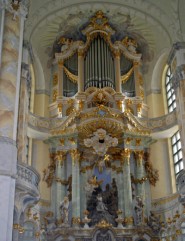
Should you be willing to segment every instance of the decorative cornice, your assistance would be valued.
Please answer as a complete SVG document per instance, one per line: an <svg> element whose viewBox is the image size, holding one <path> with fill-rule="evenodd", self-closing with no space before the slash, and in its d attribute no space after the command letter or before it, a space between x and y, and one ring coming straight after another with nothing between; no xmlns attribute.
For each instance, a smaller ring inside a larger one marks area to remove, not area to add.
<svg viewBox="0 0 185 241"><path fill-rule="evenodd" d="M174 72L172 79L171 77L172 87L175 91L180 85L180 81L185 80L185 64L183 64L179 66L176 68L175 74Z"/></svg>
<svg viewBox="0 0 185 241"><path fill-rule="evenodd" d="M173 60L177 50L184 49L185 49L185 42L177 42L175 43L174 43L170 52L169 56L167 60L167 64L170 65L171 64Z"/></svg>

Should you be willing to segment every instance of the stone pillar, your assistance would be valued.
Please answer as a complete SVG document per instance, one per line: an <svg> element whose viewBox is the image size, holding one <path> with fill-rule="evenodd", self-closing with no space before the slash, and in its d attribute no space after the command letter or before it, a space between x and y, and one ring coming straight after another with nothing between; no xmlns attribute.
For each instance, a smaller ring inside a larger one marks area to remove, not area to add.
<svg viewBox="0 0 185 241"><path fill-rule="evenodd" d="M80 207L81 211L80 214L81 220L84 216L83 212L87 209L87 200L85 188L87 181L87 173L86 171L83 173L81 173L80 178L80 204L81 202Z"/></svg>
<svg viewBox="0 0 185 241"><path fill-rule="evenodd" d="M144 151L136 151L136 177L139 181L136 186L136 192L137 196L141 197L144 203L145 197L145 175L146 177L145 170L143 160Z"/></svg>
<svg viewBox="0 0 185 241"><path fill-rule="evenodd" d="M58 91L57 96L63 96L63 74L64 76L63 62L62 61L58 63Z"/></svg>
<svg viewBox="0 0 185 241"><path fill-rule="evenodd" d="M144 97L143 94L145 93L142 93L142 88L141 90L139 75L140 77L139 68L139 64L138 62L134 62L134 72L135 86L135 96L141 96L142 98Z"/></svg>
<svg viewBox="0 0 185 241"><path fill-rule="evenodd" d="M83 52L82 54L79 50L78 55L78 91L79 93L84 92L84 57Z"/></svg>
<svg viewBox="0 0 185 241"><path fill-rule="evenodd" d="M65 175L64 162L66 159L66 152L62 151L60 151L57 153L56 168L56 193L57 197L56 198L56 207L57 219L60 219L61 215L60 210L59 208L62 201L63 201L66 194L65 179L66 178Z"/></svg>
<svg viewBox="0 0 185 241"><path fill-rule="evenodd" d="M24 22L26 14L25 10L21 4L21 2L17 9L13 3L11 7L9 2L2 11L4 24L3 33L1 37L1 63L2 63L0 71L0 193L4 194L0 200L0 231L2 240L11 241L12 239L14 201L17 158L17 149L16 147L18 110L19 100L20 78L21 71L22 49Z"/></svg>
<svg viewBox="0 0 185 241"><path fill-rule="evenodd" d="M123 168L123 174L124 192L124 202L125 208L124 206L125 214L125 222L127 227L132 226L133 224L133 215L132 198L132 191L131 184L130 167L130 151L129 149L125 149L122 154L124 159Z"/></svg>
<svg viewBox="0 0 185 241"><path fill-rule="evenodd" d="M30 86L31 88L30 80L29 67L26 63L22 64L22 74L21 78L20 95L19 113L18 130L18 135L17 139L18 145L17 144L18 150L18 161L21 162L29 164L28 163L28 139L27 134L28 116L29 98Z"/></svg>
<svg viewBox="0 0 185 241"><path fill-rule="evenodd" d="M124 213L123 211L125 211L124 198L124 188L125 190L124 181L123 172L119 172L119 174L118 172L116 176L116 180L118 187L118 209L122 211Z"/></svg>
<svg viewBox="0 0 185 241"><path fill-rule="evenodd" d="M6 8L4 1L2 0L0 0L0 70L1 68L2 52L3 42L4 28L5 12L5 6Z"/></svg>
<svg viewBox="0 0 185 241"><path fill-rule="evenodd" d="M77 149L73 149L75 150L71 150L72 164L72 225L75 226L79 226L80 222L80 173L79 164L80 154Z"/></svg>
<svg viewBox="0 0 185 241"><path fill-rule="evenodd" d="M120 92L122 92L121 83L121 76L120 61L120 53L118 52L116 53L115 54L114 60L115 70L115 78L116 92L122 93Z"/></svg>

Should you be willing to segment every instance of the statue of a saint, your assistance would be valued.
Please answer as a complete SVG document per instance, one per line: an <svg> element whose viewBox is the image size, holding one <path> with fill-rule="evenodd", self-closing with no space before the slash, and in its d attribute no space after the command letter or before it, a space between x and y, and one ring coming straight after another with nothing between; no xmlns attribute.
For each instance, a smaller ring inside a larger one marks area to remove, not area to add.
<svg viewBox="0 0 185 241"><path fill-rule="evenodd" d="M108 210L106 206L103 202L102 195L100 194L98 194L97 199L97 203L96 210L99 212L103 212Z"/></svg>
<svg viewBox="0 0 185 241"><path fill-rule="evenodd" d="M67 196L65 196L63 201L60 203L60 207L59 207L61 215L62 221L62 223L66 225L67 223L67 226L69 222L68 218L69 212L69 200Z"/></svg>
<svg viewBox="0 0 185 241"><path fill-rule="evenodd" d="M141 197L137 196L136 199L135 209L134 207L135 211L136 217L136 225L140 225L142 224L144 220L142 219L144 219L143 212L144 205L142 200Z"/></svg>

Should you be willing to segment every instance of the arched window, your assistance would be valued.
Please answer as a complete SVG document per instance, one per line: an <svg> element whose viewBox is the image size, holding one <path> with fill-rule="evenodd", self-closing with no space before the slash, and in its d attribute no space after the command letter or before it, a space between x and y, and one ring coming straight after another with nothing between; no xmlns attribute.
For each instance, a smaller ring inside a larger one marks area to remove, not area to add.
<svg viewBox="0 0 185 241"><path fill-rule="evenodd" d="M171 138L171 142L172 148L173 158L175 171L176 177L180 171L181 170L183 169L183 165L182 150L180 136L180 134L178 130ZM175 110L176 108L176 101L175 92L173 88L172 89L171 77L172 79L172 74L170 66L167 69L165 78L166 96L168 111L169 113Z"/></svg>
<svg viewBox="0 0 185 241"><path fill-rule="evenodd" d="M169 113L173 111L175 108L176 110L176 99L174 89L173 90L171 81L172 75L171 69L169 66L166 73L165 81L166 91L167 104L168 110Z"/></svg>

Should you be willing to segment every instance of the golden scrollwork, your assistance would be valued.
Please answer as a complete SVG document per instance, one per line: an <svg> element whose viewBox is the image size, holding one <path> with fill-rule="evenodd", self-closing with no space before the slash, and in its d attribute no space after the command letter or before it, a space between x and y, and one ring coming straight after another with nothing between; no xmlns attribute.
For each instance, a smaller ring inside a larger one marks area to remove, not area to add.
<svg viewBox="0 0 185 241"><path fill-rule="evenodd" d="M53 86L56 86L58 83L58 74L56 72L53 76Z"/></svg>
<svg viewBox="0 0 185 241"><path fill-rule="evenodd" d="M117 100L116 103L119 110L122 111L123 105L123 100Z"/></svg>
<svg viewBox="0 0 185 241"><path fill-rule="evenodd" d="M58 112L61 113L62 113L62 103L59 103L58 106Z"/></svg>
<svg viewBox="0 0 185 241"><path fill-rule="evenodd" d="M133 225L134 220L132 216L128 217L125 217L125 220L124 221L126 225Z"/></svg>
<svg viewBox="0 0 185 241"><path fill-rule="evenodd" d="M126 165L129 165L130 161L130 156L131 150L127 148L126 147L123 151L122 149L121 155L122 159L121 160L122 164L126 163Z"/></svg>
<svg viewBox="0 0 185 241"><path fill-rule="evenodd" d="M148 178L151 185L155 186L156 183L159 179L159 175L158 170L154 169L151 162L147 161L146 160L144 164L147 175Z"/></svg>
<svg viewBox="0 0 185 241"><path fill-rule="evenodd" d="M134 67L132 67L127 73L121 76L121 79L122 83L126 83L128 79L129 79L132 74L134 70Z"/></svg>
<svg viewBox="0 0 185 241"><path fill-rule="evenodd" d="M101 220L97 225L96 223L96 227L101 228L108 228L112 227L112 224L109 223L105 220Z"/></svg>
<svg viewBox="0 0 185 241"><path fill-rule="evenodd" d="M65 186L69 184L69 181L68 180L64 180L63 178L63 180L58 177L55 177L55 181L58 183L62 183L60 184Z"/></svg>
<svg viewBox="0 0 185 241"><path fill-rule="evenodd" d="M139 139L136 139L135 142L136 146L140 146L141 145L141 141L143 140Z"/></svg>
<svg viewBox="0 0 185 241"><path fill-rule="evenodd" d="M134 152L135 154L136 162L138 166L141 166L143 164L144 152L143 150L138 150Z"/></svg>
<svg viewBox="0 0 185 241"><path fill-rule="evenodd" d="M72 217L72 224L76 224L79 225L80 223L80 217Z"/></svg>
<svg viewBox="0 0 185 241"><path fill-rule="evenodd" d="M19 230L17 231L21 234L24 233L25 229L19 224L13 224L13 229Z"/></svg>
<svg viewBox="0 0 185 241"><path fill-rule="evenodd" d="M57 89L54 89L53 92L53 102L55 102L57 98L58 94L58 93Z"/></svg>
<svg viewBox="0 0 185 241"><path fill-rule="evenodd" d="M63 166L63 163L66 158L66 151L57 151L56 155L55 156L55 163L56 161L59 165L60 163L60 166Z"/></svg>
<svg viewBox="0 0 185 241"><path fill-rule="evenodd" d="M132 183L138 184L142 184L148 180L148 178L149 177L145 176L141 178L134 178L133 174L132 176L131 174L131 179Z"/></svg>
<svg viewBox="0 0 185 241"><path fill-rule="evenodd" d="M73 83L77 84L78 82L78 76L77 76L73 74L64 66L63 69L64 67L64 71L67 76Z"/></svg>

